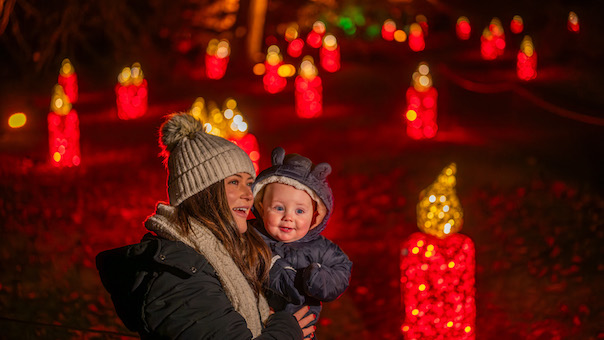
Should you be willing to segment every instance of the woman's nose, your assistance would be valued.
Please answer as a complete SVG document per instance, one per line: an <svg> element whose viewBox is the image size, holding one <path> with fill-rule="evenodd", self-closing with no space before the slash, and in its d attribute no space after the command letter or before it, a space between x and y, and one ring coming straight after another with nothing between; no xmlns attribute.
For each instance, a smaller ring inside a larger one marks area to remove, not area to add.
<svg viewBox="0 0 604 340"><path fill-rule="evenodd" d="M250 187L246 185L244 189L243 188L241 197L244 199L248 200L252 200L253 198L253 196L252 191Z"/></svg>

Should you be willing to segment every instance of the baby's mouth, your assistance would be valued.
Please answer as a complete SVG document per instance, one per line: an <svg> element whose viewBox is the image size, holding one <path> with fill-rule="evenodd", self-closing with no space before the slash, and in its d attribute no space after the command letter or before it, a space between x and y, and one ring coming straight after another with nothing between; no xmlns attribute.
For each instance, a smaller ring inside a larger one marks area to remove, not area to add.
<svg viewBox="0 0 604 340"><path fill-rule="evenodd" d="M282 226L279 227L279 229L283 232L287 232L285 233L291 232L295 229L293 228Z"/></svg>

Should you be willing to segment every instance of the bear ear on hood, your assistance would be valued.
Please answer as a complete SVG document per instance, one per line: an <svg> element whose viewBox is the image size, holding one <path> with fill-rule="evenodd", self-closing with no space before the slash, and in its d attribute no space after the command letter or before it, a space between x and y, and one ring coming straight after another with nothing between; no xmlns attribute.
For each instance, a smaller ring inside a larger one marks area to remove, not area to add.
<svg viewBox="0 0 604 340"><path fill-rule="evenodd" d="M323 180L325 180L328 175L332 172L332 170L331 166L327 163L318 163L312 171L312 174L317 178Z"/></svg>
<svg viewBox="0 0 604 340"><path fill-rule="evenodd" d="M281 147L276 147L272 152L272 164L273 166L278 165L282 165L284 160L285 154L285 150Z"/></svg>

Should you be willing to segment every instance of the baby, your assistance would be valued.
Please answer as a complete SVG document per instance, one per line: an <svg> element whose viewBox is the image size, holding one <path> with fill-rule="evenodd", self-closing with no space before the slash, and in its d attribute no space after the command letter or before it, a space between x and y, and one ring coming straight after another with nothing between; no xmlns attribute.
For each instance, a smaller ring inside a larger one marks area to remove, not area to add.
<svg viewBox="0 0 604 340"><path fill-rule="evenodd" d="M303 305L310 305L310 312L318 319L321 308L321 303L335 300L347 289L351 275L352 263L344 252L335 244L321 235L332 212L333 202L333 195L325 177L331 173L331 167L328 163L313 164L308 158L295 154L286 155L283 148L277 147L272 153L272 166L259 174L252 188L255 197L253 210L257 220L251 222L261 233L264 239L271 249L273 255L270 272L269 287L266 295L270 306L276 311L286 310L290 312L296 311Z"/></svg>

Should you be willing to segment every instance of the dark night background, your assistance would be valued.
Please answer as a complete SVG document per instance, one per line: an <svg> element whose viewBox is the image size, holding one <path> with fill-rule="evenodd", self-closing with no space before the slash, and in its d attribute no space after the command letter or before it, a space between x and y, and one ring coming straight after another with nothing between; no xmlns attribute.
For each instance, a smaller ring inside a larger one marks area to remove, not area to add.
<svg viewBox="0 0 604 340"><path fill-rule="evenodd" d="M3 339L129 338L133 336L118 319L109 296L102 287L93 260L99 251L139 241L145 232L142 222L153 211L157 201L167 200L165 170L158 155L157 130L165 113L188 110L197 96L222 104L227 97L235 98L261 148L260 168L268 167L270 151L276 146L310 157L314 162L329 162L334 170L329 178L335 195L335 212L324 234L342 247L354 263L351 285L339 300L325 304L317 334L320 339L402 339L400 328L404 315L400 292L399 245L417 229L415 208L419 195L451 161L457 163L457 192L466 216L462 232L476 244L476 338L481 339L604 339L604 194L604 95L603 1L336 1L269 1L263 37L274 37L284 51L283 24L298 22L303 37L319 18L339 40L343 67L336 73L323 72L323 116L304 120L295 115L293 78L282 93L266 93L245 48L250 1L44 1L0 0L0 214L0 324ZM69 57L78 75L80 100L73 106L80 118L82 165L72 168L53 168L49 163L46 117L61 61ZM438 94L438 134L431 140L414 140L406 136L403 115L411 75L420 61L428 61ZM149 83L149 110L142 118L126 121L117 119L114 88L119 70L138 60ZM425 51L412 52L407 44L383 40L379 34L382 22L391 17L401 29L421 13L427 17L429 26ZM205 48L211 38L229 38L232 56L224 79L212 80L203 76ZM494 16L500 18L506 34L506 53L491 62L480 58L480 34ZM529 82L519 81L515 72L516 54L525 33L532 37L538 57L538 78ZM470 40L462 41L455 37L455 21L464 14L473 25ZM227 18L220 5L235 4L234 24L221 30L211 24ZM26 112L29 121L21 129L10 129L5 122L15 112ZM577 13L581 27L579 34L568 32L566 25L569 10ZM516 13L524 18L525 32L512 35L508 24ZM285 57L285 61L297 66L302 58ZM304 52L318 58L318 52L307 47Z"/></svg>

